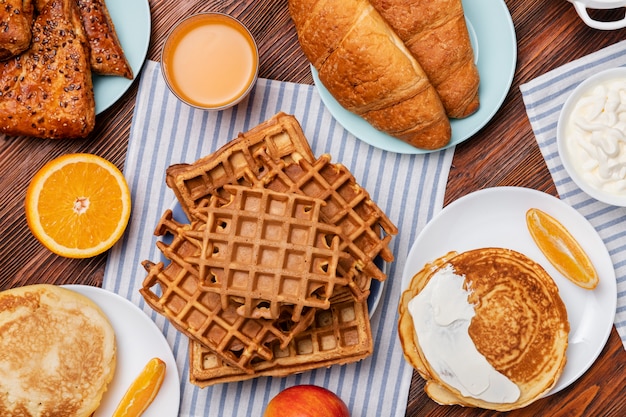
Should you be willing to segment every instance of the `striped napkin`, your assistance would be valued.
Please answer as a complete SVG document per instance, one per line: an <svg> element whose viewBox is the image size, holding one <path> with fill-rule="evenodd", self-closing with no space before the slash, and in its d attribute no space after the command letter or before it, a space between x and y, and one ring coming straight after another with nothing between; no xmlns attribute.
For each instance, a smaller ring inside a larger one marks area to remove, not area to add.
<svg viewBox="0 0 626 417"><path fill-rule="evenodd" d="M615 326L625 347L626 343L626 208L615 207L600 202L590 197L580 189L567 174L558 155L556 139L556 126L562 106L575 87L588 77L602 70L626 65L626 41L622 41L544 74L529 82L520 86L528 117L540 149L556 186L560 198L579 211L595 228L607 247L615 268L617 283L617 306L615 320Z"/></svg>
<svg viewBox="0 0 626 417"><path fill-rule="evenodd" d="M131 189L133 205L132 216L125 236L110 252L106 266L103 287L127 298L140 307L163 331L174 353L181 378L181 395L180 416L238 416L261 415L268 401L281 390L289 386L308 383L324 386L335 392L346 402L354 417L367 416L404 416L413 369L404 360L396 330L397 312L404 261L416 236L427 222L442 209L445 189L454 149L423 155L407 155L386 152L358 140L339 125L325 108L314 86L259 79L255 89L247 101L230 110L219 112L207 112L191 108L181 103L169 92L162 78L159 63L147 61L142 71L130 135L124 173ZM372 317L372 330L375 346L374 355L358 363L316 370L284 378L259 378L246 382L222 384L200 389L189 383L187 340L144 302L138 290L146 274L140 263L144 260L158 260L160 256L153 231L161 215L175 200L174 194L164 183L165 169L173 163L192 162L218 149L238 134L268 119L280 111L295 115L300 122L315 154L330 153L333 162L344 164L399 229L399 234L393 238L391 247L396 259L389 267L389 276L383 287L382 298Z"/></svg>

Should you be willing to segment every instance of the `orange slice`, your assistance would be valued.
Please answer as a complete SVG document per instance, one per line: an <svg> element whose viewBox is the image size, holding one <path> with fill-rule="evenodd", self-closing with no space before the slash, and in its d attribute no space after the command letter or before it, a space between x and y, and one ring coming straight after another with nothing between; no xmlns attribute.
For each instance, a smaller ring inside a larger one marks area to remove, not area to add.
<svg viewBox="0 0 626 417"><path fill-rule="evenodd" d="M165 362L156 357L149 360L145 366L129 387L112 416L113 417L137 417L141 415L153 401L157 394L161 386L165 376L166 366Z"/></svg>
<svg viewBox="0 0 626 417"><path fill-rule="evenodd" d="M109 249L123 234L129 219L131 208L131 200L129 188L123 175L117 167L110 162L98 156L90 154L69 154L57 158L47 163L35 174L28 187L25 200L25 212L28 225L34 236L51 251L61 256L73 258L85 258L97 255Z"/></svg>
<svg viewBox="0 0 626 417"><path fill-rule="evenodd" d="M589 257L569 231L556 219L539 209L531 208L526 213L527 226L534 241L552 265L567 278L579 286L586 289L592 289L596 287L599 281L597 273Z"/></svg>

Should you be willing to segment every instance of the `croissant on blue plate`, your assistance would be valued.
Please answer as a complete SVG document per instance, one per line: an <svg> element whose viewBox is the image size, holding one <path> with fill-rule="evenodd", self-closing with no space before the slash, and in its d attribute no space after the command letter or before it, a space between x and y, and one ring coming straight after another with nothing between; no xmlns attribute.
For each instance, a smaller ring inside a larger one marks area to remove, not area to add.
<svg viewBox="0 0 626 417"><path fill-rule="evenodd" d="M437 149L449 143L451 136L451 126L440 98L422 67L398 36L368 0L289 0L289 10L296 29L302 50L318 72L320 81L342 107L362 117L375 128L419 148L428 149Z"/></svg>

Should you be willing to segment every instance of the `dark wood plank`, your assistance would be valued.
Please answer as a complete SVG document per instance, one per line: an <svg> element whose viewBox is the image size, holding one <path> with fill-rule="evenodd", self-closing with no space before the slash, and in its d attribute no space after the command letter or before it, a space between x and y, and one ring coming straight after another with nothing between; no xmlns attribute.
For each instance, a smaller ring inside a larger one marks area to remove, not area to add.
<svg viewBox="0 0 626 417"><path fill-rule="evenodd" d="M512 87L503 105L491 122L471 139L457 147L450 175L445 204L473 191L488 187L510 185L530 187L556 195L556 190L536 143L527 118L519 89L520 85L554 68L626 38L626 30L600 31L587 28L577 16L571 4L564 0L506 0L514 22L518 44L518 62ZM72 152L89 152L103 156L123 169L137 88L136 82L120 101L98 117L95 131L88 139L69 141L48 141L25 138L0 137L0 235L4 237L0 247L0 289L40 282L101 285L107 254L86 260L64 259L51 254L30 234L24 218L23 199L30 179L45 162L59 155ZM247 25L258 42L261 60L260 77L312 84L309 66L298 45L295 31L288 14L287 0L149 0L152 14L152 31L148 59L158 61L165 38L175 23L185 16L204 11L220 11L237 17ZM626 354L617 333L613 330L606 347L596 362L580 380L562 392L539 401L524 410L509 413L514 416L539 415L562 416L622 416L626 411ZM415 373L408 401L407 416L489 416L499 414L483 410L438 406L423 393L423 382ZM623 11L601 12L596 15L607 20L623 15Z"/></svg>

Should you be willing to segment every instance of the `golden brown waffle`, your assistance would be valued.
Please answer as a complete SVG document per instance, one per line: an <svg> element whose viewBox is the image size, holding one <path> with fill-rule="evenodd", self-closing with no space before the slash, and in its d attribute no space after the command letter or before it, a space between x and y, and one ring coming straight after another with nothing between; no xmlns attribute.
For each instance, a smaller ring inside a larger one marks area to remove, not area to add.
<svg viewBox="0 0 626 417"><path fill-rule="evenodd" d="M350 287L358 300L366 299L369 292L369 280L373 278L382 281L386 279L386 275L373 261L379 256L387 262L393 261L393 255L388 246L392 236L398 233L397 228L371 199L368 192L358 185L354 177L344 165L331 163L329 154L325 154L311 164L306 158L294 155L291 161L275 160L262 147L254 154L263 164L262 176L261 180L266 188L283 193L294 193L324 200L325 204L321 211L321 219L327 223L340 227L341 231L340 249L348 253L352 258L351 263L340 263L340 271L344 276L351 278Z"/></svg>
<svg viewBox="0 0 626 417"><path fill-rule="evenodd" d="M283 314L278 320L252 319L241 316L236 311L239 305L231 303L223 309L220 295L201 288L197 269L185 259L192 257L197 257L200 249L195 241L185 238L185 232L191 230L192 226L181 224L172 219L172 213L169 209L162 218L154 234L160 235L170 233L174 236L171 243L158 242L158 247L171 262L166 266L161 262L155 264L146 260L143 264L148 273L139 292L153 309L166 317L181 332L215 352L222 360L243 372L252 372L250 362L256 358L271 360L274 352L267 346L274 341L286 347L294 335L303 330L311 323L314 315L314 309L305 309L298 324L290 321L293 311L288 305L284 307Z"/></svg>
<svg viewBox="0 0 626 417"><path fill-rule="evenodd" d="M345 286L349 281L337 275L336 270L340 258L345 255L339 248L339 228L319 221L323 201L292 193L277 193L267 189L241 186L225 185L224 190L230 194L230 200L224 204L220 198L211 198L209 204L192 210L193 217L197 219L196 226L183 233L184 237L195 242L200 248L196 256L188 256L184 260L197 271L199 280L203 289L220 295L223 309L232 303L239 305L237 312L244 317L274 319L280 316L282 305L290 305L293 313L292 320L299 321L302 311L307 307L327 309L336 286Z"/></svg>
<svg viewBox="0 0 626 417"><path fill-rule="evenodd" d="M358 361L370 355L373 349L367 302L371 279L386 280L386 275L375 263L376 258L389 262L394 259L388 244L397 229L342 164L331 164L329 155L315 158L297 120L280 112L270 120L239 136L216 152L191 164L172 165L167 171L166 182L173 191L191 224L177 223L169 210L164 215L154 234L174 236L171 243L158 242L157 246L170 262L167 266L162 263L143 262L148 274L140 291L150 306L163 315L178 329L190 338L191 382L200 386L252 378L263 375L282 376L316 368Z"/></svg>
<svg viewBox="0 0 626 417"><path fill-rule="evenodd" d="M308 142L299 123L295 117L281 112L247 132L241 134L214 153L191 164L178 164L170 166L166 173L166 183L173 191L180 203L184 212L190 217L190 209L197 206L199 201L212 195L226 184L237 184L242 182L244 173L248 171L258 174L261 166L257 159L252 156L257 149L264 147L272 158L290 161L292 154L297 153L308 161L313 162L315 158Z"/></svg>
<svg viewBox="0 0 626 417"><path fill-rule="evenodd" d="M343 301L333 302L329 310L317 310L314 321L311 326L292 340L286 348L280 348L277 344L273 344L274 359L267 361L255 361L251 365L255 373L247 374L230 365L200 344L190 342L190 381L197 386L205 387L219 383L240 381L260 376L270 376L281 377L313 369L356 362L370 355L374 349L366 302L357 302L345 288L338 291L348 296L339 296Z"/></svg>

